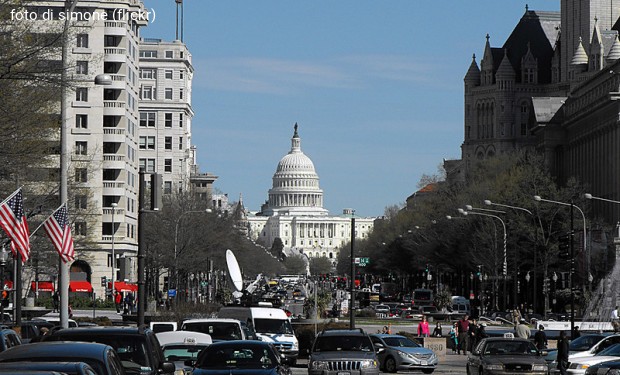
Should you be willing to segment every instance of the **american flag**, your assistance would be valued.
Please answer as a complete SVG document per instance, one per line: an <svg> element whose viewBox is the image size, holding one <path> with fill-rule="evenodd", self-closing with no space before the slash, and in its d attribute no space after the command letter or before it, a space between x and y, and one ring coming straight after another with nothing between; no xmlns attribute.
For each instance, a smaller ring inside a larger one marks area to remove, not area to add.
<svg viewBox="0 0 620 375"><path fill-rule="evenodd" d="M62 204L43 224L45 230L59 254L60 258L66 263L73 260L75 254L73 240L69 223L68 222L68 215L66 207L66 204Z"/></svg>
<svg viewBox="0 0 620 375"><path fill-rule="evenodd" d="M23 197L21 188L15 192L0 205L0 224L8 236L11 240L11 249L16 256L19 253L24 264L29 258L30 251L29 230L23 208Z"/></svg>

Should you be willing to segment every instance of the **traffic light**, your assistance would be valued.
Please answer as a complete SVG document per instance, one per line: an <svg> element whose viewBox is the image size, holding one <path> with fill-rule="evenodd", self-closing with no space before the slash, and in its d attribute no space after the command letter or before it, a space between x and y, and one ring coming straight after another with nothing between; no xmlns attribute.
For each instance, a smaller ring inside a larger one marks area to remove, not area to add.
<svg viewBox="0 0 620 375"><path fill-rule="evenodd" d="M101 287L106 287L107 282L107 278L108 277L104 276L102 277L101 278Z"/></svg>
<svg viewBox="0 0 620 375"><path fill-rule="evenodd" d="M569 232L560 236L558 239L559 254L559 258L564 259L569 259L570 257L570 245L572 238L572 232Z"/></svg>
<svg viewBox="0 0 620 375"><path fill-rule="evenodd" d="M2 290L1 299L0 303L3 305L1 306L5 308L9 306L9 292L6 290Z"/></svg>

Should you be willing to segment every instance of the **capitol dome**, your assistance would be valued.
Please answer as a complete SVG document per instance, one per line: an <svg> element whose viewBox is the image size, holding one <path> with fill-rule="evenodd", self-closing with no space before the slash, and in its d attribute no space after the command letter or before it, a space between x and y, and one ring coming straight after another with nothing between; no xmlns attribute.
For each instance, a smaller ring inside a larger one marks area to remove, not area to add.
<svg viewBox="0 0 620 375"><path fill-rule="evenodd" d="M269 191L268 209L266 214L289 214L328 215L327 210L323 209L323 192L319 186L319 178L314 166L312 160L301 151L301 140L298 134L298 124L294 125L294 134L291 140L291 150L279 162L274 175L272 187Z"/></svg>

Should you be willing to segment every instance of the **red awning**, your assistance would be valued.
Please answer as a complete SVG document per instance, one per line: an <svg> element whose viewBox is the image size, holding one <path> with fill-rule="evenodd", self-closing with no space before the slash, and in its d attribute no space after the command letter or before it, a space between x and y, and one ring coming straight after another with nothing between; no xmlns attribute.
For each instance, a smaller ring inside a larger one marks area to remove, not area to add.
<svg viewBox="0 0 620 375"><path fill-rule="evenodd" d="M92 285L87 281L70 281L69 290L71 292L85 292L90 293L94 290L93 289Z"/></svg>
<svg viewBox="0 0 620 375"><path fill-rule="evenodd" d="M115 290L122 292L137 292L138 288L137 284L128 283L126 282L116 281L115 283L114 281Z"/></svg>
<svg viewBox="0 0 620 375"><path fill-rule="evenodd" d="M34 281L31 284L31 290L33 291L37 290L43 292L53 292L54 290L54 286L52 282L46 281L39 281L37 286Z"/></svg>

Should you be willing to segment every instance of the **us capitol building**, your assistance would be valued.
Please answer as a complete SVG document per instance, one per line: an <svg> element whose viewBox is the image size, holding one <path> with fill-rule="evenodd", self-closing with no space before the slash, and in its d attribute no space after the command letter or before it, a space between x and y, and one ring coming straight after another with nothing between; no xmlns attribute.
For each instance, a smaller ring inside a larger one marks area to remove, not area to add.
<svg viewBox="0 0 620 375"><path fill-rule="evenodd" d="M298 125L295 124L290 151L279 162L274 175L272 188L268 192L269 199L263 205L260 212L247 214L248 235L254 241L270 249L276 238L280 238L284 247L284 252L287 256L301 254L311 257L328 257L335 264L341 247L351 240L351 219L355 216L355 232L357 240L366 238L373 227L375 218L356 217L352 209L344 209L342 216L331 216L323 206L323 192L319 185L319 178L311 159L301 151L301 140L298 133Z"/></svg>

